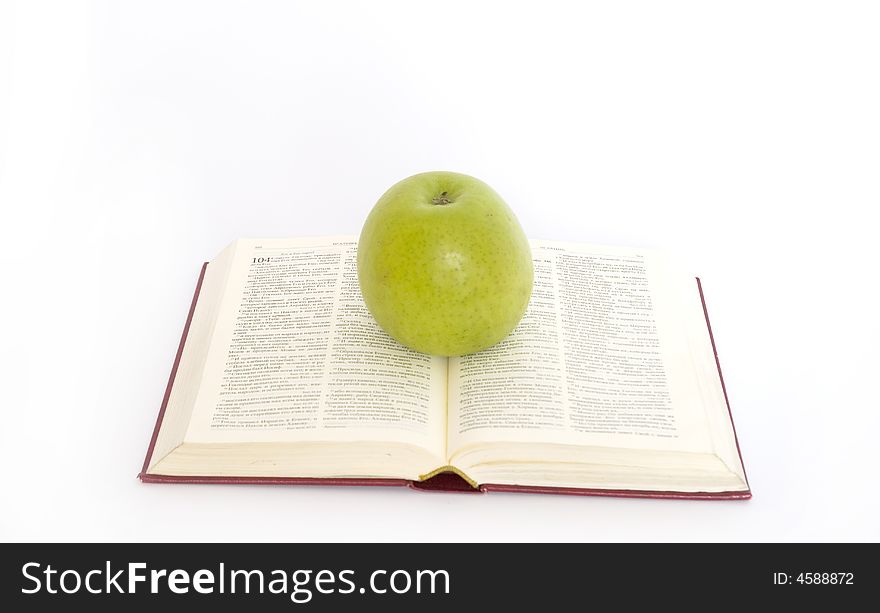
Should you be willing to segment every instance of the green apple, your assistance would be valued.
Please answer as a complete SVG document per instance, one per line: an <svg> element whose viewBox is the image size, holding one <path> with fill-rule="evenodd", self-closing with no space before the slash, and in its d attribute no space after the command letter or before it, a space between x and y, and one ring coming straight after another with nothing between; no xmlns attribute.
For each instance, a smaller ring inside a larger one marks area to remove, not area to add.
<svg viewBox="0 0 880 613"><path fill-rule="evenodd" d="M529 243L515 215L501 197L484 182L464 174L437 171L418 174L400 181L385 192L369 214L359 238L357 259L360 288L367 307L384 330L403 345L424 353L446 356L456 356L480 351L501 341L514 329L526 310L533 286L533 266Z"/></svg>

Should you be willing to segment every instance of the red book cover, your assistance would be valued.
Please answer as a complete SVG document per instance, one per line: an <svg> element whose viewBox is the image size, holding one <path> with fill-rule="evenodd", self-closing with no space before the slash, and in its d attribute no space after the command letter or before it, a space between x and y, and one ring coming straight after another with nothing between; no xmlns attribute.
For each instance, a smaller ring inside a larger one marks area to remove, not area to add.
<svg viewBox="0 0 880 613"><path fill-rule="evenodd" d="M290 485L384 486L404 486L423 491L471 493L498 492L511 492L640 498L659 498L707 500L751 499L751 490L722 492L693 492L555 487L496 484L482 484L476 489L456 473L444 472L423 481L383 478L316 478L294 477L235 477L213 476L171 476L148 473L149 466L175 379L208 264L206 261L202 267L163 398L141 471L138 477L143 483L239 484ZM696 281L723 391L741 460L741 453L730 409L730 405L700 280Z"/></svg>

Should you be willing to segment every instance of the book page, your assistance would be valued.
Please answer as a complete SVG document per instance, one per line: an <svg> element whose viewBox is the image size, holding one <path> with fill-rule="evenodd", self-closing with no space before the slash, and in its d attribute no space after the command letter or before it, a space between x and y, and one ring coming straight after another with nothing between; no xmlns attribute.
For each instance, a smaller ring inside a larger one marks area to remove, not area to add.
<svg viewBox="0 0 880 613"><path fill-rule="evenodd" d="M449 383L449 453L475 443L524 442L705 452L713 449L707 419L677 301L668 278L667 261L655 251L532 241L535 275L533 294L524 318L509 338L489 350L450 360ZM690 291L697 296L695 281Z"/></svg>
<svg viewBox="0 0 880 613"><path fill-rule="evenodd" d="M387 441L415 444L445 458L446 360L417 353L400 345L380 329L362 301L357 278L355 238L349 237L283 240L241 240L236 243L232 266L208 354L204 374L185 442L221 443L244 442Z"/></svg>

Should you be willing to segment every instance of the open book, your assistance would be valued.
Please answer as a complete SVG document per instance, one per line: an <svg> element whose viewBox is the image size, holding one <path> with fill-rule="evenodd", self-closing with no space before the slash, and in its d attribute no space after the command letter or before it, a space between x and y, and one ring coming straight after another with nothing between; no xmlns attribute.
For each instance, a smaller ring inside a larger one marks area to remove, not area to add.
<svg viewBox="0 0 880 613"><path fill-rule="evenodd" d="M141 475L142 481L378 484L481 491L512 490L696 498L748 498L750 494L721 379L698 281L676 270L661 252L533 240L534 290L524 319L507 339L484 352L456 358L433 357L404 348L380 329L363 303L358 286L355 237L237 240L204 267Z"/></svg>

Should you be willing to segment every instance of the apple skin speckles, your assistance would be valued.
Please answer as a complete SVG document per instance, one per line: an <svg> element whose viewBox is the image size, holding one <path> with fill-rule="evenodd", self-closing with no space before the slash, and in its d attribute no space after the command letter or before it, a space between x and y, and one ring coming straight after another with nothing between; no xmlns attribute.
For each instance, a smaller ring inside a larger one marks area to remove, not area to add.
<svg viewBox="0 0 880 613"><path fill-rule="evenodd" d="M397 183L382 195L365 222L358 244L358 274L361 291L368 308L383 329L402 344L420 352L444 356L464 355L485 349L504 339L520 321L531 295L533 280L532 256L527 239L513 212L499 195L482 181L464 174L439 171L417 174Z"/></svg>

